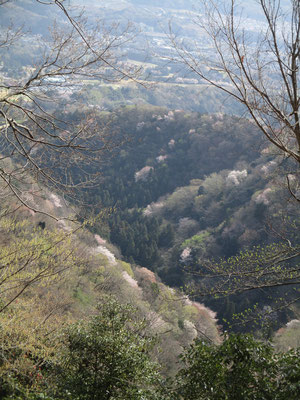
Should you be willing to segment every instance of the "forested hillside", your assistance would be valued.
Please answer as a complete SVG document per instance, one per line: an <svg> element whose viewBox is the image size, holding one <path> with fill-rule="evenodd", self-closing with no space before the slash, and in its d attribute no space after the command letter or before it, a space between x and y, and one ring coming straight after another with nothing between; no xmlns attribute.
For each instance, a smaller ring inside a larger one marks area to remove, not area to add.
<svg viewBox="0 0 300 400"><path fill-rule="evenodd" d="M149 341L149 345L140 343L148 354L143 362L150 363L150 359L155 359L164 376L172 376L178 370L177 359L184 347L189 345L198 335L217 343L221 340L215 313L202 304L191 300L180 292L163 284L158 276L145 267L136 267L117 258L118 250L97 234L93 235L85 228L71 218L73 210L58 196L45 191L39 198L39 204L45 212L58 218L57 223L50 217L37 214L24 207L15 212L12 218L2 216L0 225L1 257L10 263L2 272L1 289L1 386L0 391L2 398L22 398L30 393L35 387L42 391L50 385L52 392L58 390L55 375L57 369L63 368L60 349L64 340L61 336L67 334L66 330L73 326L82 319L87 323L96 313L106 305L108 313L124 312L126 325L130 317L136 326L136 339L144 337ZM113 332L108 329L106 335L112 346L117 346L119 331ZM138 354L128 348L124 338L123 351L130 351L133 363L138 361ZM109 323L109 314L98 322ZM151 344L154 339L156 344L154 350ZM28 202L33 206L33 197ZM125 329L121 322L120 329ZM129 324L131 330L134 326Z"/></svg>
<svg viewBox="0 0 300 400"><path fill-rule="evenodd" d="M300 299L299 172L300 158L299 81L300 5L296 0L195 2L191 0L113 0L106 2L91 0L0 0L0 400L298 400L300 396Z"/></svg>
<svg viewBox="0 0 300 400"><path fill-rule="evenodd" d="M275 232L285 218L294 218L298 210L290 205L287 213L288 198L285 190L281 189L280 178L283 169L288 169L288 162L283 163L281 158L267 143L262 141L255 127L246 120L221 114L203 115L143 106L142 108L126 107L107 115L112 131L122 132L127 141L119 148L119 154L102 167L102 183L100 188L85 192L85 202L92 204L95 215L104 207L114 207L105 224L94 228L98 232L119 247L125 259L153 270L167 283L179 287L193 281L193 277L185 273L186 266L198 268L205 260L231 257L243 250L266 244L280 241L280 236L276 236ZM257 296L248 296L219 303L209 298L221 318L231 319L235 311L240 311L256 304ZM260 295L261 307L273 305L278 295L273 292L274 299L269 298L270 292L264 295L264 304ZM289 227L286 234L293 242L297 241L297 228ZM277 320L279 325L281 317L285 321L282 314Z"/></svg>
<svg viewBox="0 0 300 400"><path fill-rule="evenodd" d="M135 382L132 387L118 387L122 396L131 400L138 387L147 398L169 399L169 393L181 393L187 400L194 390L206 393L205 387L193 387L193 377L203 373L204 367L199 361L210 362L217 357L222 365L222 347L234 358L236 343L241 351L246 344L242 338L233 336L225 340L220 349L204 343L221 343L221 330L254 330L263 336L269 336L290 319L298 316L297 302L293 308L281 308L282 297L295 299L297 292L271 289L263 292L237 295L218 299L213 296L201 296L202 287L210 288L211 283L188 273L192 267L197 271L208 260L236 256L239 251L280 241L273 231L280 233L280 225L287 214L293 220L298 211L287 201L285 189L280 187L278 176L282 168L288 168L266 143L261 141L256 130L248 121L220 114L206 115L149 107L126 107L112 113L102 112L95 116L108 126L119 145L97 165L101 172L101 185L79 191L76 207L48 190L41 193L32 181L26 207L11 202L3 202L1 225L1 254L14 268L6 268L2 285L2 349L4 356L1 367L2 397L29 399L30 393L48 393L49 399L64 398L64 392L86 394L76 383L95 378L91 365L86 364L90 375L82 375L81 369L76 369L87 352L95 353L96 341L85 345L85 338L91 333L101 348L103 340L113 348L119 346L123 361L115 365L109 376L133 372ZM299 327L295 321L279 331L275 338L278 348L285 349L297 342ZM203 343L189 348L179 363L178 358L185 346L189 346L196 337ZM291 225L285 235L294 243L297 239L298 231ZM253 364L249 378L259 370L269 371L270 365ZM96 393L101 393L109 384L109 377L100 379ZM288 358L279 359L281 364L289 366L298 356L292 352ZM157 380L175 376L170 387L157 385ZM218 374L207 372L206 380L217 384ZM273 351L266 345L260 349L268 360ZM251 343L251 358L257 343L248 337L247 346ZM112 318L116 318L116 332L109 329ZM70 120L80 119L80 112L68 115ZM252 312L262 316L253 325ZM235 322L248 320L252 321L235 327ZM123 336L129 325L132 337ZM142 385L138 374L147 374ZM191 292L190 283L195 283L196 292ZM45 214L35 213L32 209L42 209ZM112 357L107 351L99 357ZM76 177L78 173L76 168L70 172ZM246 367L241 363L238 374ZM179 289L167 287L163 281ZM92 396L88 385L87 396ZM74 220L74 211L80 219ZM95 166L88 165L92 173Z"/></svg>

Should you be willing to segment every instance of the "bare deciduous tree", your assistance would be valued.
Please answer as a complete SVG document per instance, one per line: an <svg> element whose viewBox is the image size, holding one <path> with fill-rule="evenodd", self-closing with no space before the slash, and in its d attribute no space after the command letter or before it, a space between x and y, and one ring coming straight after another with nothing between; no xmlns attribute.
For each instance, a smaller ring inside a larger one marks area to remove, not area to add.
<svg viewBox="0 0 300 400"><path fill-rule="evenodd" d="M251 32L236 0L230 0L228 8L223 3L210 0L202 0L203 12L195 22L203 33L202 41L207 42L204 51L198 48L191 50L191 42L186 46L184 41L177 38L170 27L170 38L177 55L176 60L182 63L202 80L221 90L244 105L250 117L269 141L286 156L296 161L296 168L300 167L300 123L299 109L300 103L299 86L300 72L299 68L300 56L300 4L298 0L290 0L289 10L283 10L280 0L258 0L263 18L260 32ZM289 182L289 189L294 194L297 184Z"/></svg>
<svg viewBox="0 0 300 400"><path fill-rule="evenodd" d="M51 39L46 39L41 47L42 56L18 78L10 76L0 80L0 164L1 198L7 198L11 195L25 206L33 208L26 200L25 194L35 181L59 190L69 191L80 185L91 184L97 172L93 165L99 161L99 153L104 152L112 145L109 129L101 129L93 115L81 115L80 120L70 122L65 110L60 109L62 103L60 98L67 91L71 92L76 85L80 85L82 80L91 78L100 80L115 81L126 79L137 80L138 70L127 66L118 59L117 51L135 34L129 25L124 28L116 25L109 28L99 24L91 28L83 13L68 8L62 0L34 0L46 6L55 6L62 15L63 23L54 25L51 30ZM19 41L23 34L22 28L15 29L11 26L0 35L0 51L8 47L12 48L15 43ZM8 6L9 1L0 1L0 8ZM11 165L11 156L15 164ZM71 175L70 170L76 171Z"/></svg>

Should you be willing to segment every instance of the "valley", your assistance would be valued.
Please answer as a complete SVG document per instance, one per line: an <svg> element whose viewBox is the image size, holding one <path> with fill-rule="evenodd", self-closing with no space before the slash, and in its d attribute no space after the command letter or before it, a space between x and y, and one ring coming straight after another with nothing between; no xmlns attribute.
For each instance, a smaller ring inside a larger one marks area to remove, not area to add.
<svg viewBox="0 0 300 400"><path fill-rule="evenodd" d="M218 41L231 25L230 18L216 36L211 36L213 9L222 22L230 9L230 1L208 9L191 0L127 0L106 2L71 0L62 1L0 0L0 397L6 400L79 400L106 399L110 400L239 399L272 398L280 400L299 398L299 383L291 384L300 377L299 205L298 99L290 100L299 83L298 66L285 70L291 61L298 62L293 52L281 60L282 51L297 47L287 46L288 35L276 43L281 52L267 52L266 20L261 2L242 2L237 6L240 24L229 38L242 42ZM290 2L282 0L279 4L284 27L289 25ZM232 53L224 51L231 44Z"/></svg>

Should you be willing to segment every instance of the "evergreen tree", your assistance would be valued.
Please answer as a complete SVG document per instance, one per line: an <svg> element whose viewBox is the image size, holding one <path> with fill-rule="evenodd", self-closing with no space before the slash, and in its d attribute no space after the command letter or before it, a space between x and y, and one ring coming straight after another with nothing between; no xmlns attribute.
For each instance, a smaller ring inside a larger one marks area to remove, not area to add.
<svg viewBox="0 0 300 400"><path fill-rule="evenodd" d="M137 321L135 317L135 310L132 306L120 304L112 299L105 299L99 308L98 314L89 320L80 322L68 328L65 334L65 341L64 348L61 352L61 362L55 373L58 388L54 398L60 399L93 400L105 400L114 399L125 400L152 399L156 398L154 384L159 378L157 365L150 360L150 352L155 340L145 334L145 321Z"/></svg>

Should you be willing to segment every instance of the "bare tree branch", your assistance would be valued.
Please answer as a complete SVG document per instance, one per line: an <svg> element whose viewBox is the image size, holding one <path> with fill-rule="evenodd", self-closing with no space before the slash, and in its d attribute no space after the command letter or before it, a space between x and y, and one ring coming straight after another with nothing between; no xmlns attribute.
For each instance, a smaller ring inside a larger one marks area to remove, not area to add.
<svg viewBox="0 0 300 400"><path fill-rule="evenodd" d="M257 33L258 37L249 38L249 34L242 25L243 21L241 14L237 10L236 1L232 0L229 9L222 10L220 3L216 4L213 0L203 0L204 16L195 21L205 35L211 50L210 55L200 50L192 51L186 47L184 43L177 38L170 26L169 37L177 55L175 59L186 66L202 80L227 93L246 107L251 118L270 142L286 155L300 163L299 82L300 26L300 8L298 0L291 0L289 12L283 13L280 0L258 0L264 19L264 25L261 31ZM256 47L252 45L258 40Z"/></svg>
<svg viewBox="0 0 300 400"><path fill-rule="evenodd" d="M120 143L120 139L115 140L109 126L102 126L98 116L86 112L77 117L77 120L68 115L68 109L64 108L61 97L68 91L72 91L75 85L81 85L83 79L96 79L100 81L119 81L124 79L138 81L140 69L123 63L119 58L119 49L135 36L130 24L122 29L118 24L108 28L98 22L94 27L90 27L82 12L76 14L68 9L63 1L55 0L43 1L35 0L43 5L56 7L60 12L65 22L62 26L57 23L51 30L51 39L43 43L43 55L40 61L19 78L0 80L0 176L1 198L8 198L9 193L23 204L31 208L24 197L31 179L55 190L71 195L76 188L94 185L99 175L98 163L101 157ZM22 28L15 29L12 24L0 37L0 50L12 46L19 41L24 33ZM14 168L8 168L7 164L10 157L14 160ZM0 7L6 7L7 1L1 0ZM32 208L35 212L40 210Z"/></svg>

